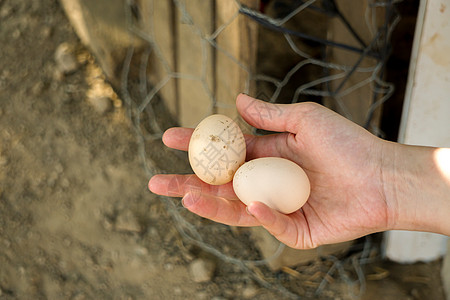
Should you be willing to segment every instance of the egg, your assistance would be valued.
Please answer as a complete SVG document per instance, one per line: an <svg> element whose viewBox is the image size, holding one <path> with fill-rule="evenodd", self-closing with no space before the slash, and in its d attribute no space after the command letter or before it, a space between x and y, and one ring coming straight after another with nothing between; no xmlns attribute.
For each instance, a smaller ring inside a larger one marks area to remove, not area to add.
<svg viewBox="0 0 450 300"><path fill-rule="evenodd" d="M259 201L276 210L285 214L289 214L298 210L305 204L310 194L310 182L304 170L297 164L287 159L276 157L266 157L255 159L247 162L240 167L236 172L233 179L233 188L235 193L242 202L247 205L255 201Z"/></svg>
<svg viewBox="0 0 450 300"><path fill-rule="evenodd" d="M246 146L243 134L238 125L230 118L221 114L216 114L208 117L201 121L194 130L189 143L188 154L190 164L195 174L203 181L209 184L215 185L219 185L227 183L231 181L237 169L245 162L246 150Z"/></svg>

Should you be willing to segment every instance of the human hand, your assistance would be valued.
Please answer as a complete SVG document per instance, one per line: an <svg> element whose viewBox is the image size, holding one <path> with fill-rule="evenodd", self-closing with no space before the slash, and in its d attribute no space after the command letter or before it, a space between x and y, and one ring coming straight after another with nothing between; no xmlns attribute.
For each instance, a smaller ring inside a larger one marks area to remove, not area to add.
<svg viewBox="0 0 450 300"><path fill-rule="evenodd" d="M250 203L247 207L239 201L233 191L231 183L219 186L212 186L204 183L194 175L156 175L149 181L149 189L156 194L183 197L183 204L188 210L201 216L224 224L240 226L262 226L282 242L291 247L304 249L353 239L371 233L392 228L392 211L385 196L381 171L385 142L343 117L319 105L312 103L304 103L283 105L266 103L242 94L237 99L236 107L243 118L254 127L282 133L260 136L246 136L247 150L247 160L269 156L286 158L300 165L306 171L311 183L311 195L303 208L289 215L282 214L259 202ZM186 151L193 130L185 128L173 128L166 131L162 140L168 147Z"/></svg>

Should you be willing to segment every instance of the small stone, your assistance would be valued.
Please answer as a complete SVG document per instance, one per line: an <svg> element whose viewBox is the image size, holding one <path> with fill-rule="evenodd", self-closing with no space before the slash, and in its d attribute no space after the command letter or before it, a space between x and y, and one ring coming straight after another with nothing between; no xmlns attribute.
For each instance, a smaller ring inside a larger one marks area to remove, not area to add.
<svg viewBox="0 0 450 300"><path fill-rule="evenodd" d="M0 18L5 18L9 16L9 14L10 16L13 10L12 7L9 6L5 4L0 11Z"/></svg>
<svg viewBox="0 0 450 300"><path fill-rule="evenodd" d="M1 156L0 154L0 167L2 167L8 164L8 160L5 156Z"/></svg>
<svg viewBox="0 0 450 300"><path fill-rule="evenodd" d="M73 300L84 300L86 299L86 295L82 293L78 293L71 298Z"/></svg>
<svg viewBox="0 0 450 300"><path fill-rule="evenodd" d="M258 291L256 287L252 285L250 285L243 289L242 294L242 296L246 299L252 299L257 295Z"/></svg>
<svg viewBox="0 0 450 300"><path fill-rule="evenodd" d="M31 90L33 94L33 95L38 96L43 92L45 88L45 84L41 81L38 81L32 88Z"/></svg>
<svg viewBox="0 0 450 300"><path fill-rule="evenodd" d="M117 217L115 224L115 229L119 231L134 232L139 232L141 231L141 227L138 222L136 218L132 212L128 210L127 210L123 212Z"/></svg>
<svg viewBox="0 0 450 300"><path fill-rule="evenodd" d="M70 186L70 182L67 178L63 178L61 181L61 187L65 189L69 188Z"/></svg>
<svg viewBox="0 0 450 300"><path fill-rule="evenodd" d="M57 48L54 55L57 66L58 71L59 71L63 74L67 75L75 72L78 68L78 62L75 55L73 47L70 44L66 43L61 43Z"/></svg>
<svg viewBox="0 0 450 300"><path fill-rule="evenodd" d="M182 289L179 287L175 287L174 290L173 289L175 295L181 295L182 293Z"/></svg>
<svg viewBox="0 0 450 300"><path fill-rule="evenodd" d="M46 26L42 28L41 33L42 37L45 39L50 38L52 34L52 28L50 26Z"/></svg>
<svg viewBox="0 0 450 300"><path fill-rule="evenodd" d="M173 271L174 269L174 268L173 264L169 263L165 263L167 264L164 264L164 269L167 271Z"/></svg>
<svg viewBox="0 0 450 300"><path fill-rule="evenodd" d="M135 248L134 251L137 255L142 256L144 256L148 254L148 252L147 248L139 246Z"/></svg>
<svg viewBox="0 0 450 300"><path fill-rule="evenodd" d="M89 104L94 108L94 110L101 114L103 114L112 109L112 102L110 98L101 96L99 97L94 97L90 98L89 96L88 100Z"/></svg>
<svg viewBox="0 0 450 300"><path fill-rule="evenodd" d="M200 291L202 292L197 292L196 295L196 299L199 300L205 300L210 299L210 297L206 292Z"/></svg>
<svg viewBox="0 0 450 300"><path fill-rule="evenodd" d="M192 277L193 281L198 283L207 282L211 280L214 274L215 268L215 264L211 260L203 259L195 259L189 266L189 271Z"/></svg>
<svg viewBox="0 0 450 300"><path fill-rule="evenodd" d="M18 39L21 35L21 31L18 29L17 29L13 31L12 36L13 39Z"/></svg>

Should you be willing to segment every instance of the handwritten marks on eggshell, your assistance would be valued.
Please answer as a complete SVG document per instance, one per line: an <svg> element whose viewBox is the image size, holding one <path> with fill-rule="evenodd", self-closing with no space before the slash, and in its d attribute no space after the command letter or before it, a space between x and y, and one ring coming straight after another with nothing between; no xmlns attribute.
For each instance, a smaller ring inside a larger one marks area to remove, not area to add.
<svg viewBox="0 0 450 300"><path fill-rule="evenodd" d="M224 184L231 181L237 169L245 162L246 150L246 146L243 134L239 127L231 118L220 114L216 114L208 117L201 121L195 129L190 140L188 153L189 157L189 161L194 172L201 180L209 184L216 185Z"/></svg>

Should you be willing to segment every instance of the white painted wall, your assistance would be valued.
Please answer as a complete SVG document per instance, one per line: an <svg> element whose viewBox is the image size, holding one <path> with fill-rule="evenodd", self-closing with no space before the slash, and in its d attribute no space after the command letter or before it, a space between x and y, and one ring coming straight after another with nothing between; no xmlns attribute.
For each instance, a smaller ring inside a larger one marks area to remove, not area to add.
<svg viewBox="0 0 450 300"><path fill-rule="evenodd" d="M399 142L407 144L446 147L450 147L450 0L422 0L419 13L407 87L399 138ZM431 233L396 231L386 232L385 241L385 253L388 258L398 262L408 263L419 261L428 261L436 259L444 255L446 251L446 241L448 237Z"/></svg>

